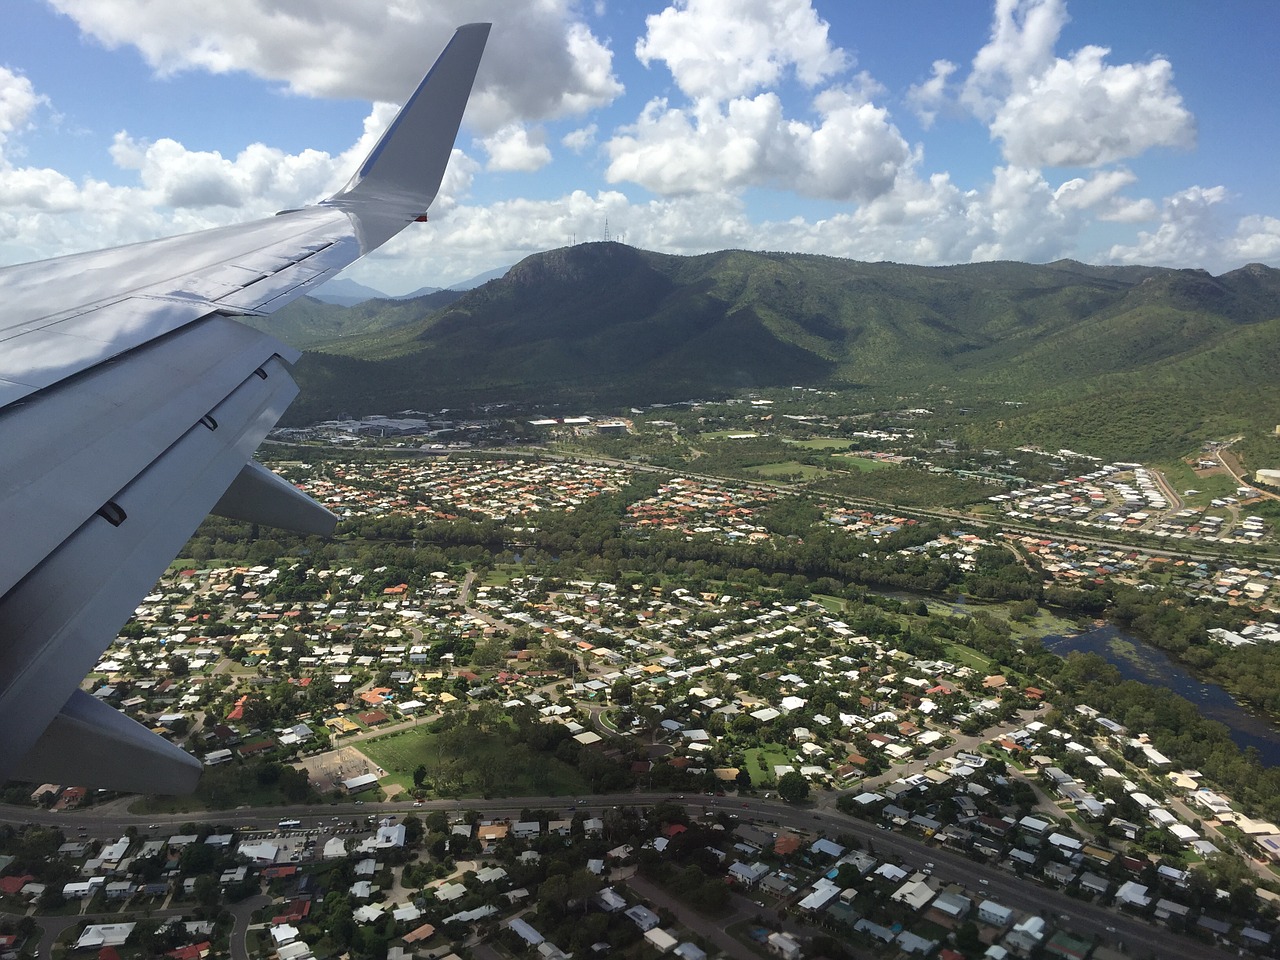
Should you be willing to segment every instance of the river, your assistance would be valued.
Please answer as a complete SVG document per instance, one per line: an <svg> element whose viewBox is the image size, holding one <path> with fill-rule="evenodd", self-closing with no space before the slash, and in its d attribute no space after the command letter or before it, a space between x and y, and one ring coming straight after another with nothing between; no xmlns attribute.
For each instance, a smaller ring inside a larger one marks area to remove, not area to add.
<svg viewBox="0 0 1280 960"><path fill-rule="evenodd" d="M1062 656L1074 651L1098 654L1114 665L1124 678L1165 687L1197 705L1204 715L1227 726L1232 740L1241 748L1255 747L1266 766L1280 766L1280 728L1243 707L1221 686L1200 680L1159 650L1130 633L1112 625L1103 625L1079 634L1045 637L1043 641L1046 648Z"/></svg>

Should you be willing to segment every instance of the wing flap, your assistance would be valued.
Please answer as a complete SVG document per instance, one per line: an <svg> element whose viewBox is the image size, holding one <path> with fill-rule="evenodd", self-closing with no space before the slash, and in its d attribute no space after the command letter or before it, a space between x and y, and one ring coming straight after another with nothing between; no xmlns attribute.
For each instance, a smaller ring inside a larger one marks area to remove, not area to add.
<svg viewBox="0 0 1280 960"><path fill-rule="evenodd" d="M211 511L219 516L272 526L311 535L327 536L333 533L338 517L279 476L255 461L250 460Z"/></svg>
<svg viewBox="0 0 1280 960"><path fill-rule="evenodd" d="M0 410L0 449L5 450L0 475L0 516L5 517L5 539L25 548L0 550L0 597L38 561L49 554L103 504L227 396L254 370L277 355L293 361L298 354L272 338L225 317L212 317L159 340L28 399L24 404Z"/></svg>

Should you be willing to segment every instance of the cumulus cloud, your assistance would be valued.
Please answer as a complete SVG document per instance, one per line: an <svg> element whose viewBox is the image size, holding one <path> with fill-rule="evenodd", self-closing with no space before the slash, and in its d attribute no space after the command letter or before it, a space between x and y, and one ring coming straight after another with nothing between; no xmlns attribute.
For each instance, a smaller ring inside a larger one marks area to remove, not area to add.
<svg viewBox="0 0 1280 960"><path fill-rule="evenodd" d="M1274 262L1280 259L1280 218L1260 215L1251 215L1241 219L1234 234L1232 246L1240 261L1251 262Z"/></svg>
<svg viewBox="0 0 1280 960"><path fill-rule="evenodd" d="M686 109L670 107L665 100L650 101L636 123L624 129L604 146L611 160L606 175L611 182L634 181L659 194L681 194L739 189L752 186L777 186L820 198L863 201L890 189L900 169L911 159L910 149L884 110L847 91L829 89L816 97L814 105L822 121L814 125L784 118L781 99L772 92L732 100L724 107L705 97Z"/></svg>
<svg viewBox="0 0 1280 960"><path fill-rule="evenodd" d="M573 0L439 0L430 4L401 0L375 5L353 4L345 0L311 0L304 4L282 5L275 0L223 0L215 4L180 5L138 0L49 0L54 7L75 21L81 32L110 48L132 46L162 75L195 68L217 73L241 71L285 84L293 93L397 102L407 96L458 24L489 19L495 23L467 116L481 130L492 131L516 119L533 120L577 114L611 102L623 89L613 72L611 50L580 20Z"/></svg>
<svg viewBox="0 0 1280 960"><path fill-rule="evenodd" d="M827 23L820 19L808 0L676 0L672 6L646 18L647 33L636 44L636 55L646 66L658 59L666 64L680 89L689 97L721 100L737 97L777 83L789 68L803 84L812 87L847 68L849 55L829 42Z"/></svg>
<svg viewBox="0 0 1280 960"><path fill-rule="evenodd" d="M296 206L319 198L334 176L336 159L325 152L308 149L294 156L258 143L248 146L234 158L226 158L214 151L191 151L178 142L167 138L152 142L138 141L121 131L113 140L111 155L119 167L138 171L143 189L151 193L155 202L165 206L197 208L219 206L238 208L263 205Z"/></svg>
<svg viewBox="0 0 1280 960"><path fill-rule="evenodd" d="M1108 171L1100 171L1088 178L1074 178L1063 183L1054 192L1055 201L1066 207L1077 209L1089 209L1111 200L1119 190L1135 182L1137 178L1131 171L1120 169Z"/></svg>
<svg viewBox="0 0 1280 960"><path fill-rule="evenodd" d="M1140 231L1136 243L1113 245L1108 255L1112 261L1185 267L1218 264L1224 254L1231 256L1224 248L1230 241L1217 209L1227 198L1227 190L1222 186L1207 187L1193 186L1165 199L1158 227L1151 231Z"/></svg>
<svg viewBox="0 0 1280 960"><path fill-rule="evenodd" d="M909 88L906 97L907 103L916 113L925 129L931 128L939 113L949 107L948 86L949 80L958 68L956 64L944 59L938 59L933 62L929 79L919 84L913 85Z"/></svg>
<svg viewBox="0 0 1280 960"><path fill-rule="evenodd" d="M45 101L36 91L28 78L0 65L0 147L2 147L13 132L26 126L37 107Z"/></svg>
<svg viewBox="0 0 1280 960"><path fill-rule="evenodd" d="M584 127L576 129L564 135L561 139L561 144L575 153L581 153L595 144L599 126L593 123Z"/></svg>
<svg viewBox="0 0 1280 960"><path fill-rule="evenodd" d="M543 139L543 134L540 130L532 132L521 124L508 124L480 142L489 157L487 169L491 171L518 171L531 172L540 169L551 162L552 156Z"/></svg>
<svg viewBox="0 0 1280 960"><path fill-rule="evenodd" d="M977 53L959 99L988 124L992 137L1001 142L1006 161L1020 166L1097 166L1135 157L1155 147L1191 147L1195 142L1195 124L1174 84L1171 64L1159 56L1146 63L1110 65L1104 61L1110 50L1089 45L1062 59L1052 53L1067 18L1063 0L997 0L994 24L989 42ZM934 78L918 96L939 99L945 79Z"/></svg>
<svg viewBox="0 0 1280 960"><path fill-rule="evenodd" d="M1057 60L1049 70L1037 77L1028 78L1024 86L1006 100L991 121L991 132L1004 143L1005 156L1013 162L1041 166L1096 166L1135 157L1154 147L1191 147L1195 138L1195 126L1172 82L1172 69L1167 60L1109 66L1103 60L1108 51L1098 47L1085 47L1068 60Z"/></svg>

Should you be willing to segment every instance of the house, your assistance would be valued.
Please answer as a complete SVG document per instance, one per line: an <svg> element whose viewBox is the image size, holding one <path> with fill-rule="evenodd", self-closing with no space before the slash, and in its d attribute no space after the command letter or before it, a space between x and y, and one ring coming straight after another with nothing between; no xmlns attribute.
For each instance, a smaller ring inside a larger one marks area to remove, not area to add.
<svg viewBox="0 0 1280 960"><path fill-rule="evenodd" d="M782 960L798 960L802 955L801 945L792 937L786 933L774 932L769 935L766 941L766 945L770 953L782 958Z"/></svg>
<svg viewBox="0 0 1280 960"><path fill-rule="evenodd" d="M679 940L659 927L644 931L644 939L661 954L665 954L673 950Z"/></svg>
<svg viewBox="0 0 1280 960"><path fill-rule="evenodd" d="M919 911L932 900L936 892L922 876L917 874L901 886L891 895L890 899L896 902L904 903L914 910Z"/></svg>
<svg viewBox="0 0 1280 960"><path fill-rule="evenodd" d="M1156 902L1154 915L1158 920L1168 921L1176 919L1185 922L1189 912L1189 907L1160 897Z"/></svg>
<svg viewBox="0 0 1280 960"><path fill-rule="evenodd" d="M819 878L813 885L813 890L798 903L798 908L803 911L814 912L821 911L840 896L841 889L838 884L824 876Z"/></svg>
<svg viewBox="0 0 1280 960"><path fill-rule="evenodd" d="M137 923L129 922L127 923L103 924L88 925L82 932L76 943L76 949L88 949L101 950L102 948L122 946L127 940Z"/></svg>
<svg viewBox="0 0 1280 960"><path fill-rule="evenodd" d="M1046 831L1050 829L1051 824L1047 821L1029 815L1023 817L1017 824L1022 830L1035 837L1040 837L1044 835Z"/></svg>
<svg viewBox="0 0 1280 960"><path fill-rule="evenodd" d="M864 933L884 943L892 942L895 938L895 932L881 925L875 923L863 917L855 923L854 927L855 931Z"/></svg>
<svg viewBox="0 0 1280 960"><path fill-rule="evenodd" d="M934 901L931 909L947 920L958 922L963 921L970 911L972 905L970 899L959 894L948 892L943 892L938 895Z"/></svg>
<svg viewBox="0 0 1280 960"><path fill-rule="evenodd" d="M845 851L845 847L824 838L820 838L811 845L810 850L813 854L830 857L834 859L843 855Z"/></svg>
<svg viewBox="0 0 1280 960"><path fill-rule="evenodd" d="M626 900L611 887L606 887L598 892L596 896L596 901L601 910L607 913L615 913L623 910L626 906Z"/></svg>
<svg viewBox="0 0 1280 960"><path fill-rule="evenodd" d="M643 905L635 905L625 911L624 915L633 921L643 934L659 926L660 921L657 915Z"/></svg>
<svg viewBox="0 0 1280 960"><path fill-rule="evenodd" d="M1098 896L1105 896L1111 883L1106 878L1088 871L1081 875L1079 883L1081 890Z"/></svg>
<svg viewBox="0 0 1280 960"><path fill-rule="evenodd" d="M762 862L757 862L751 865L742 864L739 860L730 866L728 873L731 878L749 888L754 887L763 877L769 873L770 868Z"/></svg>
<svg viewBox="0 0 1280 960"><path fill-rule="evenodd" d="M522 918L514 918L506 922L506 926L522 940L528 947L536 947L543 942L546 938Z"/></svg>
<svg viewBox="0 0 1280 960"><path fill-rule="evenodd" d="M1005 937L1005 943L1010 949L1024 953L1028 953L1037 948L1045 938L1046 932L1046 922L1043 918L1033 915L1015 925Z"/></svg>
<svg viewBox="0 0 1280 960"><path fill-rule="evenodd" d="M1133 881L1126 881L1119 889L1114 897L1117 905L1140 909L1147 907L1151 902L1151 898L1147 895L1148 887Z"/></svg>
<svg viewBox="0 0 1280 960"><path fill-rule="evenodd" d="M984 924L1001 928L1008 926L1012 922L1013 910L991 900L984 900L979 903L978 910L978 921Z"/></svg>
<svg viewBox="0 0 1280 960"><path fill-rule="evenodd" d="M938 941L926 939L908 931L904 930L896 938L899 946L905 954L927 956L938 946Z"/></svg>
<svg viewBox="0 0 1280 960"><path fill-rule="evenodd" d="M1054 862L1047 864L1044 868L1043 873L1046 878L1064 886L1068 885L1074 880L1076 871L1067 864Z"/></svg>

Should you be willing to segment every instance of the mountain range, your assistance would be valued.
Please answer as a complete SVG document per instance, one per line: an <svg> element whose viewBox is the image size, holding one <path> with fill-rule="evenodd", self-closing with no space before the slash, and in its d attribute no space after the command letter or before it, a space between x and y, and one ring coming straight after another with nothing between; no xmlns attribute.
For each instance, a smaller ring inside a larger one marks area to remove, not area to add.
<svg viewBox="0 0 1280 960"><path fill-rule="evenodd" d="M1042 265L996 262L937 267L851 261L822 256L730 250L689 257L658 254L604 241L531 255L498 278L466 292L445 291L405 301L370 301L349 309L302 301L274 315L265 325L283 335L306 328L308 352L296 371L304 392L290 412L290 421L307 422L343 410L359 413L494 401L603 407L717 396L744 390L804 385L890 397L951 397L987 418L981 426L1062 444L1090 442L1113 453L1134 444L1133 455L1185 445L1204 432L1275 423L1280 349L1280 270L1255 264L1215 277L1202 270L1136 266L1092 266L1067 260ZM1155 435L1134 442L1117 418L1136 432Z"/></svg>
<svg viewBox="0 0 1280 960"><path fill-rule="evenodd" d="M346 277L339 277L326 283L313 295L313 299L326 303L344 306L355 306L370 300L402 300L415 299L445 290L462 292L472 289L490 280L503 276L509 268L499 267L445 288L425 286L406 294L394 296L390 295Z"/></svg>

